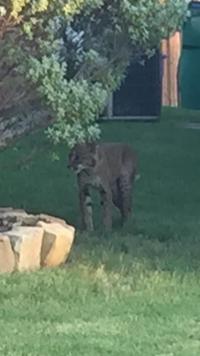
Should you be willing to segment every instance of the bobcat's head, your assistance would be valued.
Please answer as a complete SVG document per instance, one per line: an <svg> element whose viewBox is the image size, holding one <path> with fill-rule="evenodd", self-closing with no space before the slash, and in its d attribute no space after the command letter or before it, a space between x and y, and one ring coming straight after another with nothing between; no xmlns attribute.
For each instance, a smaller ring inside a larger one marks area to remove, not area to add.
<svg viewBox="0 0 200 356"><path fill-rule="evenodd" d="M84 143L82 144L78 144L70 151L68 159L68 168L72 169L76 174L78 174L82 171L84 171L88 173L95 167L96 163L96 145L93 143Z"/></svg>

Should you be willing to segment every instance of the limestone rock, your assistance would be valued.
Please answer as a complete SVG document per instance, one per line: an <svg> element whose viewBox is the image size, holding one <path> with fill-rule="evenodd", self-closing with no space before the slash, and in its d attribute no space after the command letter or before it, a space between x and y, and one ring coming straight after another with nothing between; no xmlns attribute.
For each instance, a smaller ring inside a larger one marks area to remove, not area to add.
<svg viewBox="0 0 200 356"><path fill-rule="evenodd" d="M46 266L51 267L58 266L66 261L70 251L74 238L75 229L71 226L66 224L66 223L62 225L58 222L46 223L40 220L36 226L43 228L44 232L41 253L41 266Z"/></svg>
<svg viewBox="0 0 200 356"><path fill-rule="evenodd" d="M18 270L18 271L38 269L41 266L57 266L65 262L69 254L74 238L75 228L69 225L62 219L45 214L29 214L25 211L21 209L14 209L10 207L5 208L0 208L0 272Z"/></svg>
<svg viewBox="0 0 200 356"><path fill-rule="evenodd" d="M0 211L0 225L3 226L7 226L10 228L11 225L17 224L21 224L21 222L29 216L24 210L16 209L16 210L8 208L2 208Z"/></svg>
<svg viewBox="0 0 200 356"><path fill-rule="evenodd" d="M25 211L21 209L13 209L9 207L10 208L0 208L0 230L4 231L4 227L7 227L8 231L12 226L36 226L38 222L39 221L43 221L48 223L53 222L57 222L61 224L62 225L66 226L66 222L62 219L45 214L40 214L32 215L34 214L29 214Z"/></svg>
<svg viewBox="0 0 200 356"><path fill-rule="evenodd" d="M0 214L3 213L13 211L13 208L11 207L0 207Z"/></svg>
<svg viewBox="0 0 200 356"><path fill-rule="evenodd" d="M9 238L5 235L0 235L0 273L10 273L14 270L15 266L15 258L11 245Z"/></svg>
<svg viewBox="0 0 200 356"><path fill-rule="evenodd" d="M19 227L14 227L13 230L7 232L6 234L9 238L15 255L16 265L16 270L21 271L28 270L32 270L40 268L40 257L43 235L43 229L40 227L28 227L21 226Z"/></svg>
<svg viewBox="0 0 200 356"><path fill-rule="evenodd" d="M47 223L51 223L56 222L66 227L66 226L70 226L66 223L66 221L60 218L45 214L38 214L40 215L36 215L38 219L38 221L42 221Z"/></svg>

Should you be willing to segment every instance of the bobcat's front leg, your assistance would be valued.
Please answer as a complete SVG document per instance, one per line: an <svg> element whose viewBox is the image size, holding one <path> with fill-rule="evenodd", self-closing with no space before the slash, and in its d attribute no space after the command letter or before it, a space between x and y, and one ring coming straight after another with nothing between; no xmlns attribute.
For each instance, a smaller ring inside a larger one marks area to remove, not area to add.
<svg viewBox="0 0 200 356"><path fill-rule="evenodd" d="M112 194L110 190L108 188L107 190L101 189L100 193L101 195L101 203L103 210L103 223L106 231L110 231L112 228Z"/></svg>
<svg viewBox="0 0 200 356"><path fill-rule="evenodd" d="M92 231L94 230L93 219L92 204L91 199L88 188L85 188L81 189L80 187L79 193L79 197L81 214L82 224L82 228L88 230L88 231Z"/></svg>

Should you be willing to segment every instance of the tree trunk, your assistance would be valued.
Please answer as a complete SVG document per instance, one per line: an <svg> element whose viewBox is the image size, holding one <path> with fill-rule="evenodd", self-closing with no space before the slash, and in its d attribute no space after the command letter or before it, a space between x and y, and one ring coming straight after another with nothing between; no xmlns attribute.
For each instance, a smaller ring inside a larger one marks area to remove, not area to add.
<svg viewBox="0 0 200 356"><path fill-rule="evenodd" d="M47 110L34 111L28 115L15 116L10 116L3 113L3 116L0 115L0 149L4 148L10 144L15 140L27 134L36 129L48 127L54 120L50 114Z"/></svg>

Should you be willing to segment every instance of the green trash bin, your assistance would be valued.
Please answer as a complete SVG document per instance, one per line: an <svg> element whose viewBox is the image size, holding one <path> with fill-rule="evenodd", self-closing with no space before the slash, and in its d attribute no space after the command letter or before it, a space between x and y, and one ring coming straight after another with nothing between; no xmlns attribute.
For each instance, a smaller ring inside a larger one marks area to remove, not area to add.
<svg viewBox="0 0 200 356"><path fill-rule="evenodd" d="M179 85L181 105L182 107L190 109L200 109L200 2L196 1L192 1L189 5L190 15L184 25L183 30L183 37L182 50L180 62L179 67Z"/></svg>

